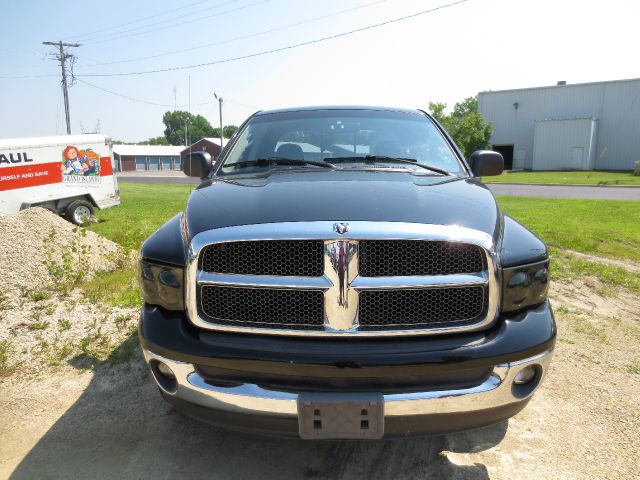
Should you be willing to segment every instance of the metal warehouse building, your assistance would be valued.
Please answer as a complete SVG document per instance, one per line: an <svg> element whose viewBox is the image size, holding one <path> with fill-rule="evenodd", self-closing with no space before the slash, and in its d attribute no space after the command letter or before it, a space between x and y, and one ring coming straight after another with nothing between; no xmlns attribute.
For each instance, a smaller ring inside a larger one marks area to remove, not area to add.
<svg viewBox="0 0 640 480"><path fill-rule="evenodd" d="M485 120L493 124L493 132L490 140L493 149L501 152L505 159L505 169L557 170L569 169L576 170L633 170L635 161L640 161L640 79L631 79L567 85L563 81L554 86L483 92L478 93L478 107Z"/></svg>

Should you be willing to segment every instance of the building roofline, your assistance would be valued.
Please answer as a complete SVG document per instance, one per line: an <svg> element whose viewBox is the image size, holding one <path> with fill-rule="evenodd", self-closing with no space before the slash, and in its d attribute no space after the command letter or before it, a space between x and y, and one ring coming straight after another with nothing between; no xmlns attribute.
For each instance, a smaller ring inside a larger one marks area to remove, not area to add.
<svg viewBox="0 0 640 480"><path fill-rule="evenodd" d="M633 82L640 82L640 78L632 78L630 79L624 79L612 80L578 83L574 83L562 85L552 85L532 87L518 88L513 89L493 90L488 90L480 91L477 95L486 94L503 93L536 90L548 89L555 88L567 88L580 86L584 86L606 84L620 83Z"/></svg>

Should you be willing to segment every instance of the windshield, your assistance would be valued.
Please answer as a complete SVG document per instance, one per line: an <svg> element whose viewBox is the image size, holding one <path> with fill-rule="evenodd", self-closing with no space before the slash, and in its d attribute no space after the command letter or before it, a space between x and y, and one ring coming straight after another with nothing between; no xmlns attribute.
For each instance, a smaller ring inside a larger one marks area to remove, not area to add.
<svg viewBox="0 0 640 480"><path fill-rule="evenodd" d="M333 159L342 159L334 163L341 169L356 168L360 169L381 168L405 169L417 173L431 175L443 175L438 170L455 175L464 174L464 169L447 142L431 120L424 115L400 112L369 110L314 110L256 115L246 124L217 174L229 174L257 172L275 168L318 169L326 163L329 168ZM401 162L392 161L397 158L413 160ZM434 168L426 169L420 165Z"/></svg>

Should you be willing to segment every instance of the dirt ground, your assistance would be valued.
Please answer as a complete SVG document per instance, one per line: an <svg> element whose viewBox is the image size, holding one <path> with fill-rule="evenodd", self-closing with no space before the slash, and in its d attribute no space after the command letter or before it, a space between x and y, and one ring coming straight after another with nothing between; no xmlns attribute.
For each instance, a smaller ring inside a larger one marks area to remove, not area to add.
<svg viewBox="0 0 640 480"><path fill-rule="evenodd" d="M554 283L551 296L557 316L559 333L555 356L545 383L525 410L507 422L472 432L442 437L417 438L379 442L336 442L316 443L255 436L220 430L181 416L162 401L143 363L138 349L130 360L113 365L108 359L91 371L71 361L32 378L14 375L0 380L0 478L234 478L306 478L315 479L352 478L551 479L640 479L640 298L626 293L607 291L593 279L573 284ZM135 337L123 341L121 349L130 349Z"/></svg>

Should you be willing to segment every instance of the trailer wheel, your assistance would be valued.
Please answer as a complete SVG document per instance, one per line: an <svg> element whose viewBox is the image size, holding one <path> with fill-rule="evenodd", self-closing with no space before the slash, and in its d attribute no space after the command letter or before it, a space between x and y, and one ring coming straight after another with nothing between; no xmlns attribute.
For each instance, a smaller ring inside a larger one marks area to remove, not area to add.
<svg viewBox="0 0 640 480"><path fill-rule="evenodd" d="M88 202L83 200L78 200L73 202L68 205L65 211L65 215L68 220L77 225L83 226L93 215L94 210L92 205Z"/></svg>

